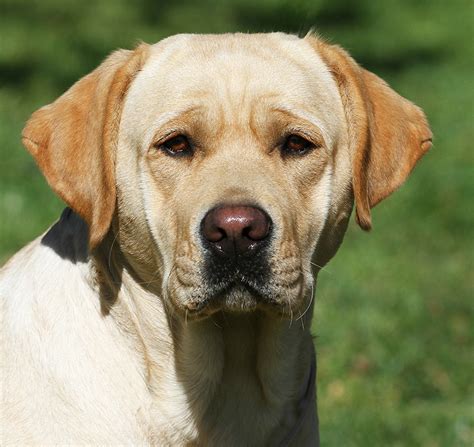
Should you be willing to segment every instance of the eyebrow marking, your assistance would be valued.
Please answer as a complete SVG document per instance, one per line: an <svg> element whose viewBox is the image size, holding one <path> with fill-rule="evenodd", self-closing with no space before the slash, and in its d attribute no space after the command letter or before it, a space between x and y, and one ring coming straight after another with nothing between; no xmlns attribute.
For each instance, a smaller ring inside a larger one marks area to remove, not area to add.
<svg viewBox="0 0 474 447"><path fill-rule="evenodd" d="M151 125L145 136L145 141L148 147L153 143L157 136L157 131L163 127L177 120L190 113L203 108L203 105L191 105L175 111L170 112L166 112L158 116L158 117Z"/></svg>
<svg viewBox="0 0 474 447"><path fill-rule="evenodd" d="M326 143L328 147L332 147L332 139L326 129L322 121L318 118L310 113L303 111L297 111L285 105L281 104L271 109L272 111L282 113L291 117L296 120L302 120L307 122L311 124L317 128L322 137Z"/></svg>

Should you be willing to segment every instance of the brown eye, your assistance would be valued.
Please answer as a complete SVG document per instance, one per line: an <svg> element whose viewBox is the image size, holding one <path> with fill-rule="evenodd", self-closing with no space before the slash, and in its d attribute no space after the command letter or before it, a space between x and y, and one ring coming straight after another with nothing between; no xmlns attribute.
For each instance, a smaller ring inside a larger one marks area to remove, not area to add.
<svg viewBox="0 0 474 447"><path fill-rule="evenodd" d="M298 135L293 134L288 136L285 141L283 145L282 150L285 154L292 155L303 155L315 148L314 144L302 137Z"/></svg>
<svg viewBox="0 0 474 447"><path fill-rule="evenodd" d="M178 135L169 139L160 145L159 148L166 152L168 155L175 156L187 156L192 155L192 149L190 144L187 138L183 135Z"/></svg>

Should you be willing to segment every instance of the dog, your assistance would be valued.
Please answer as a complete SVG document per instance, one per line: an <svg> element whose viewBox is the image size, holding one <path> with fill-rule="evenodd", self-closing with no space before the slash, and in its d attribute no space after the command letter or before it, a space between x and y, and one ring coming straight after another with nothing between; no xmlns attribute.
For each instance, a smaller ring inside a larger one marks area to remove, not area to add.
<svg viewBox="0 0 474 447"><path fill-rule="evenodd" d="M371 229L371 208L398 188L431 145L432 135L423 112L372 73L360 67L343 49L310 34L302 38L281 33L262 34L176 35L153 45L141 44L133 51L118 50L51 104L33 113L21 137L52 188L68 205L57 224L18 253L3 267L0 277L3 322L2 409L3 444L34 445L58 444L190 446L313 446L319 444L315 386L316 362L310 329L316 276L340 247L354 204L357 223L365 230Z"/></svg>

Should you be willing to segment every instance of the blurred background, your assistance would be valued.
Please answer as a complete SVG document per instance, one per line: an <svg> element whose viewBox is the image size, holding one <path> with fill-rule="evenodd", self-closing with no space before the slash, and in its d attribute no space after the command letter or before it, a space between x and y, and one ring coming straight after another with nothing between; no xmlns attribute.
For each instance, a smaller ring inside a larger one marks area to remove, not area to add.
<svg viewBox="0 0 474 447"><path fill-rule="evenodd" d="M473 263L474 178L472 149L474 98L473 74L474 2L470 0L386 0L382 2L367 0L230 0L226 1L116 0L87 1L65 0L0 0L0 264L54 222L64 205L52 194L31 158L20 145L20 134L27 117L40 106L52 101L80 77L96 67L107 54L118 47L133 48L139 40L152 43L177 32L198 33L285 31L304 35L312 26L330 41L344 46L363 65L388 81L393 88L425 109L435 136L434 145L404 187L373 211L374 230L366 235L352 223L338 255L319 276L313 331L319 357L318 383L321 437L323 446L472 446L474 442L473 335L472 323L474 274Z"/></svg>

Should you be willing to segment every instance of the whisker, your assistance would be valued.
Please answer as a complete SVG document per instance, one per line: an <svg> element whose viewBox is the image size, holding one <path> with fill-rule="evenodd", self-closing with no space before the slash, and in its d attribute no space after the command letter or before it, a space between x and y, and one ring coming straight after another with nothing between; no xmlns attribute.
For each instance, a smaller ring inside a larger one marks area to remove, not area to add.
<svg viewBox="0 0 474 447"><path fill-rule="evenodd" d="M171 315L175 313L174 312L173 306L170 305L170 301L169 297L171 292L170 289L171 285L169 280L172 274L175 270L175 268L176 264L173 264L166 278L163 282L163 301L166 307L171 313Z"/></svg>
<svg viewBox="0 0 474 447"><path fill-rule="evenodd" d="M309 303L306 308L304 312L299 316L297 320L301 320L304 316L309 310L311 306L314 299L314 279L311 285L311 291Z"/></svg>
<svg viewBox="0 0 474 447"><path fill-rule="evenodd" d="M291 302L290 302L288 290L286 290L288 306L289 313L290 317L289 328L291 328L293 320L293 311L291 306Z"/></svg>
<svg viewBox="0 0 474 447"><path fill-rule="evenodd" d="M157 269L154 274L150 280L151 281L146 282L146 284L143 284L148 286L157 282L160 282L160 278L157 278L160 272L159 269Z"/></svg>
<svg viewBox="0 0 474 447"><path fill-rule="evenodd" d="M322 266L318 264L311 261L310 260L310 264L320 269L320 270L331 274L332 272L329 270L328 270L326 266Z"/></svg>
<svg viewBox="0 0 474 447"><path fill-rule="evenodd" d="M111 264L112 250L115 243L117 239L118 235L118 233L115 233L114 238L110 246L109 252L108 255L108 260L107 264L108 266L110 272L111 270Z"/></svg>
<svg viewBox="0 0 474 447"><path fill-rule="evenodd" d="M160 278L156 278L159 273L159 271L157 270L154 276L151 280L145 281L138 281L134 284L141 285L145 285L143 286L154 284L160 282L161 280Z"/></svg>
<svg viewBox="0 0 474 447"><path fill-rule="evenodd" d="M221 329L223 328L216 322L212 316L211 317L210 316L211 320L215 326Z"/></svg>

